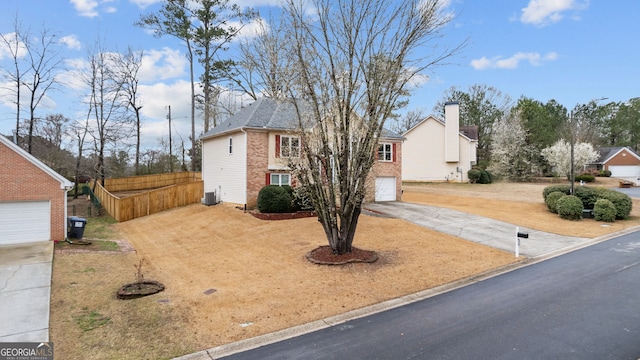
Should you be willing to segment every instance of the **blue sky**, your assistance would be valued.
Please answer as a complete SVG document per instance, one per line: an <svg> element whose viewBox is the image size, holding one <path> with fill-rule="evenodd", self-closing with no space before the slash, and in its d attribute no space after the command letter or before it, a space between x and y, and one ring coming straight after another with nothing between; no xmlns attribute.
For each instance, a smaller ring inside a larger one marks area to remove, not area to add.
<svg viewBox="0 0 640 360"><path fill-rule="evenodd" d="M407 110L423 108L428 114L452 85L464 91L474 84L492 86L516 100L523 96L546 102L553 99L569 108L592 99L607 97L609 101L623 101L640 96L640 47L636 41L640 30L640 1L634 0L448 0L448 9L455 14L455 19L444 29L441 41L455 45L467 39L468 44L459 55L448 60L449 64L432 69L428 74L430 79L413 93ZM1 0L0 5L0 33L5 34L12 32L16 13L23 28L36 35L44 26L66 44L61 54L70 66L86 60L88 50L100 40L111 51L124 51L128 47L145 52L141 75L141 92L144 118L143 145L148 148L157 147L159 138L168 138L167 106L171 106L175 135L183 136L186 143L190 132L188 68L181 43L171 37L155 38L133 24L141 14L158 10L158 0ZM79 101L81 92L72 74L63 78L68 84L51 95L39 110L39 116L60 112L72 120L83 119L87 107ZM0 91L0 133L9 134L15 126L15 112L8 98ZM243 0L236 2L242 6L251 5L265 15L278 6L279 0ZM0 47L0 68L10 66L5 50Z"/></svg>

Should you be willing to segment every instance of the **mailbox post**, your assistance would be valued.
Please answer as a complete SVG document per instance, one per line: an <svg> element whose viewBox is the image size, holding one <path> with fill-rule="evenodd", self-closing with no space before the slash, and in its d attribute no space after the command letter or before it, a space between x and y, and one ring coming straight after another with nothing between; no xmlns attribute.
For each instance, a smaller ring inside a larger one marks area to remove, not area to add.
<svg viewBox="0 0 640 360"><path fill-rule="evenodd" d="M528 234L528 233L521 232L519 231L519 227L516 227L515 255L516 258L519 257L519 253L520 239L523 238L527 239L529 235Z"/></svg>

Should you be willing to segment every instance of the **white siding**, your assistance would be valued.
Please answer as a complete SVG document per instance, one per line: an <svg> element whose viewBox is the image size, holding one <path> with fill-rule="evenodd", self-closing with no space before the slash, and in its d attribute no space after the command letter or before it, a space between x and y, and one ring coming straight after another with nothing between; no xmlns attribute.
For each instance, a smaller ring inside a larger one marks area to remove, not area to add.
<svg viewBox="0 0 640 360"><path fill-rule="evenodd" d="M204 184L204 192L216 192L218 200L229 203L244 204L247 202L247 176L246 133L238 132L231 135L203 141L202 149L203 157L202 173ZM233 149L231 155L229 152L229 138L232 137Z"/></svg>
<svg viewBox="0 0 640 360"><path fill-rule="evenodd" d="M445 125L434 118L430 117L403 135L406 139L403 144L402 159L402 181L467 181L467 173L471 167L471 162L476 160L476 142L470 140L463 135L459 135L459 162L445 162Z"/></svg>

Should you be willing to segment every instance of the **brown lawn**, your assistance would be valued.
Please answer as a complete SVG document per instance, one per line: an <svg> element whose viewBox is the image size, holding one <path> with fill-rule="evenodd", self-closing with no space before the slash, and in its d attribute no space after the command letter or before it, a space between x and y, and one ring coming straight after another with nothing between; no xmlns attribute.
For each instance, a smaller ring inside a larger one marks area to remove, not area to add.
<svg viewBox="0 0 640 360"><path fill-rule="evenodd" d="M359 248L377 251L381 259L371 264L356 263L338 267L313 264L306 260L305 254L326 242L319 224L315 218L277 221L263 221L232 207L193 205L114 225L114 236L126 239L138 253L55 253L51 309L51 340L55 343L57 356L61 358L167 358L249 338L328 317L479 274L517 261L512 254L439 233L396 219L362 216L354 245ZM592 220L567 221L547 212L542 201L543 184L519 184L500 183L488 185L451 184L406 185L404 195L405 200L467 211L528 227L568 235L594 237L640 224L636 202L631 219L605 226ZM118 287L133 280L138 256L144 259L143 272L146 279L158 280L167 286L164 292L137 300L116 300L115 293ZM81 320L89 318L98 327L88 330Z"/></svg>

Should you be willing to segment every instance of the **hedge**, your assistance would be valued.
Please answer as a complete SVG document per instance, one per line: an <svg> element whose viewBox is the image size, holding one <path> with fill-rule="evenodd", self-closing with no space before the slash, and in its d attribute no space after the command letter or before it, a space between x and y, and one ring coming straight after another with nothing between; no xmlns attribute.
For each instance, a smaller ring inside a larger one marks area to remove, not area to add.
<svg viewBox="0 0 640 360"><path fill-rule="evenodd" d="M557 205L556 209L561 218L572 220L578 220L582 219L583 206L581 200L576 196L571 195L567 195L562 197L557 200Z"/></svg>

